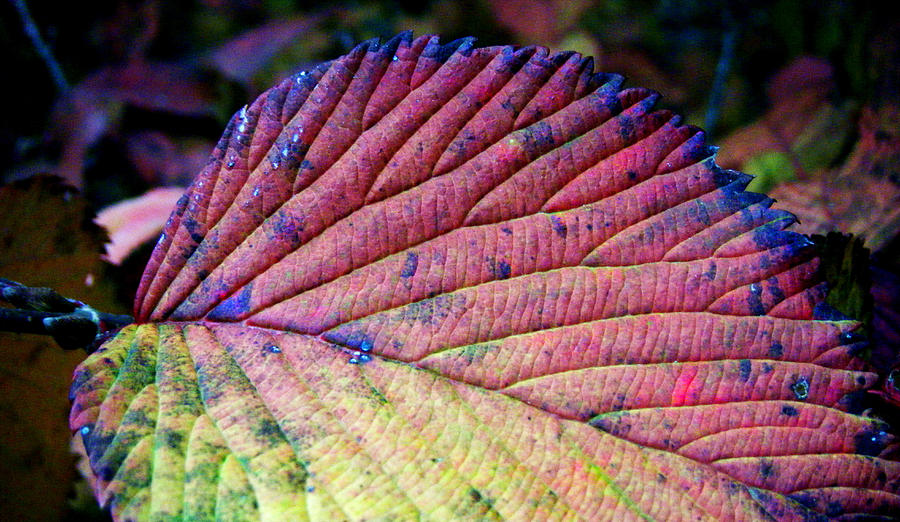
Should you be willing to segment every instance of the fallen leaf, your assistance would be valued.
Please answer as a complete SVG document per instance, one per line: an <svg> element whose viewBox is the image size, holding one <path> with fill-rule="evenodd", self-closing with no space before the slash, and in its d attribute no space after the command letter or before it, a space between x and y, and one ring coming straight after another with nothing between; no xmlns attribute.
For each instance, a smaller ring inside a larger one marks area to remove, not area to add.
<svg viewBox="0 0 900 522"><path fill-rule="evenodd" d="M832 229L865 237L866 244L873 252L877 252L895 240L900 232L900 179L897 174L900 170L900 129L896 122L900 121L900 106L886 105L876 111L869 107L864 110L859 122L859 140L844 165L837 169L824 171L811 179L781 184L771 192L784 207L797 215L800 221L799 231L810 234L823 234Z"/></svg>
<svg viewBox="0 0 900 522"><path fill-rule="evenodd" d="M112 128L118 125L124 107L131 106L153 111L162 111L189 116L209 116L212 112L212 97L207 86L202 83L191 70L176 64L148 61L138 57L125 64L102 68L77 85L58 104L53 114L54 133L62 144L62 151L56 173L74 187L79 188L83 187L83 167L87 151Z"/></svg>
<svg viewBox="0 0 900 522"><path fill-rule="evenodd" d="M849 121L842 117L849 109L832 107L827 104L827 98L833 87L833 72L829 63L819 58L804 56L796 59L772 79L768 91L771 107L761 119L734 132L723 140L718 158L720 165L731 168L743 168L750 159L759 154L773 151L790 154L797 140L818 114L825 124L833 123L832 127L849 128ZM826 139L838 141L833 131ZM837 118L832 114L837 110Z"/></svg>
<svg viewBox="0 0 900 522"><path fill-rule="evenodd" d="M162 132L154 131L141 131L128 136L126 142L128 159L143 180L151 186L159 186L188 185L197 171L201 169L205 163L213 143L206 140L176 140Z"/></svg>
<svg viewBox="0 0 900 522"><path fill-rule="evenodd" d="M272 59L277 53L290 44L295 42L307 31L321 21L323 15L312 15L300 17L276 20L250 30L231 40L217 49L210 55L209 60L213 67L228 78L248 85L258 71Z"/></svg>
<svg viewBox="0 0 900 522"><path fill-rule="evenodd" d="M162 230L174 206L185 190L179 187L154 188L138 197L122 201L100 211L95 220L97 224L105 228L109 236L104 259L114 265L118 265L131 253L145 242L157 237Z"/></svg>
<svg viewBox="0 0 900 522"><path fill-rule="evenodd" d="M900 463L881 456L895 440L886 423L859 415L858 398L878 380L859 358L858 325L821 304L827 292L808 238L784 229L795 220L764 196L743 191L750 177L719 168L702 132L655 108L656 94L641 88L623 89L618 75L591 72L591 62L572 52L549 55L544 48L475 47L469 38L441 45L435 37L402 34L386 43L366 42L343 57L282 81L233 117L209 162L179 202L146 269L135 304L136 320L82 364L75 375L70 426L81 435L96 478L96 497L119 519L162 517L258 519L656 519L761 520L861 514L892 515L900 506Z"/></svg>

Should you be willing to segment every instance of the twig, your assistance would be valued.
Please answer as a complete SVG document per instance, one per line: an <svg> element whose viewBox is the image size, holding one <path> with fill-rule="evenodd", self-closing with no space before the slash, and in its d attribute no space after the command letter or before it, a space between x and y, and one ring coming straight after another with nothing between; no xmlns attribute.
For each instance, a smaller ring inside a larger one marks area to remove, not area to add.
<svg viewBox="0 0 900 522"><path fill-rule="evenodd" d="M38 54L44 62L55 84L59 94L61 94L69 90L69 85L60 65L54 56L50 48L42 37L35 22L31 16L27 6L23 0L11 0L11 2L20 15L25 33L29 38Z"/></svg>
<svg viewBox="0 0 900 522"><path fill-rule="evenodd" d="M722 36L722 44L719 59L716 66L715 73L709 96L707 111L705 116L704 127L708 135L714 135L720 115L728 77L730 73L738 37L738 27L730 10L725 6L723 14L725 29Z"/></svg>
<svg viewBox="0 0 900 522"><path fill-rule="evenodd" d="M89 351L95 339L103 333L132 323L133 319L129 316L98 312L91 307L79 301L66 298L49 288L33 288L0 277L0 299L19 308L0 308L0 331L49 335L64 349L82 349Z"/></svg>

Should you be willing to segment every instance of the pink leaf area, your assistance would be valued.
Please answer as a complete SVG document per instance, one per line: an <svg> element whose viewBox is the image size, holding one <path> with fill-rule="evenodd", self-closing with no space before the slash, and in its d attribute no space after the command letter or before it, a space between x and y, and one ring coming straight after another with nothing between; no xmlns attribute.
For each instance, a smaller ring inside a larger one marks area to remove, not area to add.
<svg viewBox="0 0 900 522"><path fill-rule="evenodd" d="M120 518L141 514L196 516L236 509L249 518L362 519L366 518L507 519L813 520L818 517L895 516L900 508L900 464L888 456L896 441L887 423L861 414L860 397L879 379L857 356L864 346L857 323L823 304L827 292L811 240L787 229L795 219L765 196L744 191L749 175L719 168L702 131L655 107L658 95L643 88L623 88L621 76L593 72L591 58L534 47L476 47L470 38L447 43L404 33L384 43L366 42L347 55L284 80L234 115L207 164L178 203L147 266L136 300L137 326L128 327L85 362L75 376L72 428L81 432L98 482L96 494Z"/></svg>

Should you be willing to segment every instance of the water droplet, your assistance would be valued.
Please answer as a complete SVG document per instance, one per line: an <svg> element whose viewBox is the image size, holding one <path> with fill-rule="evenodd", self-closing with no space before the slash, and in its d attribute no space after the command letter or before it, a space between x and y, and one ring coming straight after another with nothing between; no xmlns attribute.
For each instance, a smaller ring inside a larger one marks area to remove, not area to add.
<svg viewBox="0 0 900 522"><path fill-rule="evenodd" d="M761 286L757 283L753 283L750 285L750 289L751 293L755 294L759 294L763 291L762 290Z"/></svg>
<svg viewBox="0 0 900 522"><path fill-rule="evenodd" d="M360 361L355 357L351 357L348 362L350 364L359 364Z"/></svg>
<svg viewBox="0 0 900 522"><path fill-rule="evenodd" d="M359 360L359 361L363 363L371 361L371 356L370 356L366 354L362 354L358 356Z"/></svg>
<svg viewBox="0 0 900 522"><path fill-rule="evenodd" d="M235 166L236 162L236 158L233 156L231 156L228 161L227 163L227 167L229 168L233 168Z"/></svg>
<svg viewBox="0 0 900 522"><path fill-rule="evenodd" d="M298 142L300 138L300 134L299 132L295 132L292 136L291 138L291 142L293 143L297 143Z"/></svg>
<svg viewBox="0 0 900 522"><path fill-rule="evenodd" d="M245 133L247 129L246 123L247 111L247 104L239 111L239 117L241 121L237 129L239 133Z"/></svg>
<svg viewBox="0 0 900 522"><path fill-rule="evenodd" d="M795 398L798 400L804 400L808 397L810 388L809 381L805 377L801 377L801 378L791 385L790 388L794 394Z"/></svg>
<svg viewBox="0 0 900 522"><path fill-rule="evenodd" d="M280 162L277 158L273 160L272 161L271 165L273 169L278 169L280 165Z"/></svg>
<svg viewBox="0 0 900 522"><path fill-rule="evenodd" d="M397 57L396 55L392 57L392 61L397 61L399 60L398 55Z"/></svg>
<svg viewBox="0 0 900 522"><path fill-rule="evenodd" d="M281 151L281 156L286 159L290 156L290 151L291 153L290 147L285 146Z"/></svg>
<svg viewBox="0 0 900 522"><path fill-rule="evenodd" d="M267 352L276 354L282 352L281 348L278 346L273 344L269 344L264 347L264 348Z"/></svg>
<svg viewBox="0 0 900 522"><path fill-rule="evenodd" d="M260 193L260 187L258 186L256 186L253 191L252 194L254 197L258 197Z"/></svg>
<svg viewBox="0 0 900 522"><path fill-rule="evenodd" d="M89 434L91 430L90 426L84 426L80 429L80 433L84 436Z"/></svg>
<svg viewBox="0 0 900 522"><path fill-rule="evenodd" d="M313 486L308 486L306 490L307 492L311 493L315 491L315 487Z"/></svg>
<svg viewBox="0 0 900 522"><path fill-rule="evenodd" d="M373 342L370 340L366 339L362 341L361 341L359 345L359 349L364 352L369 352L371 351L373 347Z"/></svg>

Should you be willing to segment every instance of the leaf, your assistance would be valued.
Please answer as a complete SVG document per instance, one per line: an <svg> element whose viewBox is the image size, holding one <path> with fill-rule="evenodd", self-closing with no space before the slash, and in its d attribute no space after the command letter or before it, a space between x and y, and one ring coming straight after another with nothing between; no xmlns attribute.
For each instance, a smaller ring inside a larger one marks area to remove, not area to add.
<svg viewBox="0 0 900 522"><path fill-rule="evenodd" d="M822 234L835 229L865 237L867 247L876 252L885 248L896 240L900 227L900 184L895 174L900 168L900 131L897 127L900 105L887 103L877 109L866 107L859 123L859 139L847 160L839 169L823 172L812 179L785 184L773 190L773 195L788 209L800 218L799 230L811 234Z"/></svg>
<svg viewBox="0 0 900 522"><path fill-rule="evenodd" d="M105 259L114 265L120 265L124 259L145 242L157 236L163 228L171 209L181 196L184 189L176 187L152 189L138 197L122 201L104 209L98 213L95 222L106 229L111 239L106 245Z"/></svg>
<svg viewBox="0 0 900 522"><path fill-rule="evenodd" d="M785 519L855 513L892 514L900 505L900 463L880 456L895 442L885 423L859 415L859 398L877 379L855 355L865 346L855 332L859 325L821 305L826 294L810 239L785 229L794 219L764 196L743 191L750 177L718 168L701 131L654 107L657 95L641 88L622 89L620 76L592 72L590 58L536 48L474 47L470 38L448 43L405 33L381 45L367 41L342 58L288 78L234 116L207 165L178 204L146 269L134 306L140 324L126 328L78 368L73 386L72 429L81 432L98 483L96 497L120 519L157 516L304 519L382 518Z"/></svg>
<svg viewBox="0 0 900 522"><path fill-rule="evenodd" d="M10 520L59 520L66 509L66 498L75 475L68 443L66 390L73 371L84 355L60 349L51 338L0 332L0 346L4 347L0 373L0 471L5 480L0 496L0 509ZM38 176L0 188L0 276L34 285L51 287L65 294L113 312L117 311L113 290L104 276L105 270L100 258L104 234L91 220L92 215L85 200L72 189L47 176Z"/></svg>
<svg viewBox="0 0 900 522"><path fill-rule="evenodd" d="M213 52L209 58L211 65L225 76L248 85L256 73L283 48L296 41L302 35L321 21L322 16L316 15L276 20L249 31L228 42Z"/></svg>

